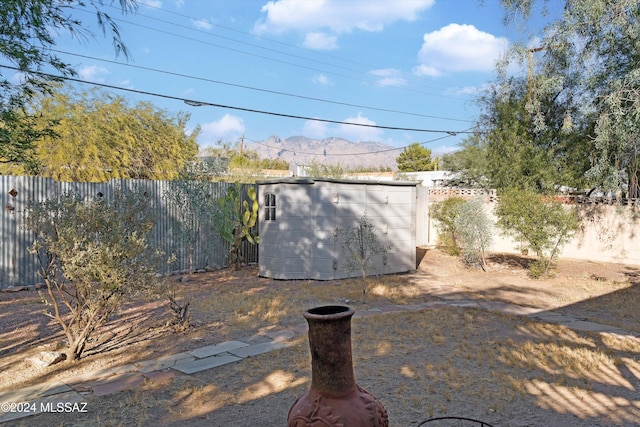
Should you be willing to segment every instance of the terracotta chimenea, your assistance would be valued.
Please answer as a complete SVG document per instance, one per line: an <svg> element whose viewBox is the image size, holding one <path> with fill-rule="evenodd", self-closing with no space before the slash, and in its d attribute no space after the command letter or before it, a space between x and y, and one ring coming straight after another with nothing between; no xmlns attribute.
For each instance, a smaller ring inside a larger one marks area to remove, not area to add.
<svg viewBox="0 0 640 427"><path fill-rule="evenodd" d="M312 381L310 389L296 400L289 412L287 427L318 427L322 426L349 427L388 427L388 413L376 398L356 384L352 364L351 333L351 318L355 312L353 308L345 306L322 306L305 311L303 315L309 324L309 345L312 358Z"/></svg>

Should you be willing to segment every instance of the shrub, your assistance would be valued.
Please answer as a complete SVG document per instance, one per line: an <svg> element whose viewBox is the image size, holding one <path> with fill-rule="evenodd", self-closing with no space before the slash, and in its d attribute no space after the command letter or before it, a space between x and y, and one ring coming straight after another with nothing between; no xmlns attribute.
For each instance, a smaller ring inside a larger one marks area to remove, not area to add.
<svg viewBox="0 0 640 427"><path fill-rule="evenodd" d="M530 249L538 258L537 262L532 263L529 271L531 276L535 278L547 275L552 264L559 254L561 246L570 240L579 227L579 218L575 209L566 209L564 205L527 190L509 190L500 196L496 210L498 218L498 226L502 228L504 234L510 236L523 243L525 249Z"/></svg>
<svg viewBox="0 0 640 427"><path fill-rule="evenodd" d="M373 267L372 262L375 257L379 255L384 255L388 249L380 242L373 225L365 212L358 220L355 226L339 231L342 238L341 247L347 268L351 271L358 269L361 271L363 302L366 301L367 287L367 276Z"/></svg>
<svg viewBox="0 0 640 427"><path fill-rule="evenodd" d="M486 271L486 259L485 255L487 250L491 244L492 238L492 225L483 208L483 203L481 199L473 199L459 205L457 209L457 214L454 219L454 224L461 250L460 256L465 264L469 266L478 266Z"/></svg>
<svg viewBox="0 0 640 427"><path fill-rule="evenodd" d="M39 254L40 272L47 287L47 296L54 313L48 313L61 327L69 343L67 358L71 360L80 359L94 331L105 324L126 298L134 293L152 289L157 286L156 272L160 261L160 254L149 245L148 237L155 224L148 197L136 193L116 191L113 197L86 201L78 194L70 193L41 202L30 204L26 212L25 226L35 235L33 250Z"/></svg>
<svg viewBox="0 0 640 427"><path fill-rule="evenodd" d="M465 203L465 199L458 197L452 197L440 202L433 203L430 210L432 218L437 221L436 227L438 231L439 247L450 255L456 256L460 254L459 248L458 235L456 228L455 219L458 213L459 207Z"/></svg>

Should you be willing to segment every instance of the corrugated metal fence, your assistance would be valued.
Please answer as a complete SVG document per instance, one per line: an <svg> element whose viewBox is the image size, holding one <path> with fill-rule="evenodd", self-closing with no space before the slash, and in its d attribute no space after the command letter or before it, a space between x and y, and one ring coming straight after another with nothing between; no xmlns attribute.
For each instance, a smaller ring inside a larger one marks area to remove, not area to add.
<svg viewBox="0 0 640 427"><path fill-rule="evenodd" d="M161 269L160 273L185 270L189 267L189 247L193 246L193 265L194 269L211 268L220 268L228 266L228 245L213 228L211 217L206 212L198 218L200 229L199 239L192 245L185 236L185 225L190 221L183 208L184 204L177 201L172 195L184 188L184 182L172 181L128 180L112 180L106 183L97 183L57 182L43 177L11 176L0 175L0 203L2 203L0 214L0 289L20 285L30 285L39 281L38 270L39 266L37 257L29 251L33 241L33 235L23 227L24 212L30 201L41 201L73 191L87 198L108 197L116 190L143 192L152 198L152 206L156 212L157 222L154 233L155 245L168 255L175 255L175 260ZM222 183L201 183L198 191L206 193L206 197L215 200L225 195L228 188L234 184ZM243 249L246 261L253 263L257 262L257 247L247 244ZM246 194L247 184L242 193Z"/></svg>

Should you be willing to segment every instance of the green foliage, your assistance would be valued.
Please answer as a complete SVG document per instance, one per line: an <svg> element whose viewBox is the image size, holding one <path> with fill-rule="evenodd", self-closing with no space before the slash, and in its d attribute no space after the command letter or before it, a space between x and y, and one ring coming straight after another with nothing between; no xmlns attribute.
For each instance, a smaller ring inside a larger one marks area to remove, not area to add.
<svg viewBox="0 0 640 427"><path fill-rule="evenodd" d="M198 151L196 139L199 129L186 136L185 129L189 116L184 114L171 115L147 102L140 102L134 106L129 105L125 98L108 94L98 90L93 90L80 93L60 91L50 96L39 98L31 108L40 112L41 120L57 123L51 128L55 135L46 135L36 141L35 157L40 167L40 175L63 181L106 181L112 178L152 179L174 179L196 155Z"/></svg>
<svg viewBox="0 0 640 427"><path fill-rule="evenodd" d="M579 228L579 219L576 210L565 209L564 205L556 201L547 199L530 191L509 190L500 195L496 211L498 218L498 226L503 229L504 234L512 237L523 245L522 249L529 249L538 256L538 262L533 264L530 273L533 277L539 277L547 274L553 262L559 254L561 246L568 242Z"/></svg>
<svg viewBox="0 0 640 427"><path fill-rule="evenodd" d="M454 219L454 224L455 230L461 249L461 257L464 263L469 266L478 266L486 271L486 253L492 242L492 224L483 207L484 202L480 199L473 199L459 205L456 210L457 214Z"/></svg>
<svg viewBox="0 0 640 427"><path fill-rule="evenodd" d="M349 171L346 167L339 163L334 164L332 163L327 164L312 160L306 167L306 172L308 176L321 178L320 177L326 178L339 179L344 178Z"/></svg>
<svg viewBox="0 0 640 427"><path fill-rule="evenodd" d="M248 150L244 150L242 154L238 153L234 153L231 157L230 163L230 167L234 168L238 168L258 170L268 169L283 170L289 170L289 163L281 159L261 159L256 151Z"/></svg>
<svg viewBox="0 0 640 427"><path fill-rule="evenodd" d="M388 248L382 244L377 235L373 225L366 214L362 215L355 226L340 231L342 251L347 268L351 271L359 269L361 273L363 301L366 301L367 287L367 276L369 272L375 269L373 262L374 258L380 255L386 254Z"/></svg>
<svg viewBox="0 0 640 427"><path fill-rule="evenodd" d="M437 170L438 166L438 159L432 160L431 155L431 150L424 147L418 143L414 142L403 150L396 159L397 166L399 172L413 172Z"/></svg>
<svg viewBox="0 0 640 427"><path fill-rule="evenodd" d="M104 31L108 28L112 36L116 54L128 55L128 51L121 38L118 27L113 19L103 11L104 5L102 0L8 0L2 2L0 9L0 54L4 60L21 73L20 83L13 82L0 71L0 163L22 164L28 170L33 167L33 142L42 128L32 127L31 123L39 114L25 114L25 104L29 102L35 94L48 94L52 84L59 79L40 75L38 71L53 69L58 75L67 76L75 74L73 68L58 57L51 48L55 47L55 34L65 33L83 41L92 35L87 29L89 25L70 15L70 9L77 6L93 9L99 27ZM119 0L120 8L124 13L133 12L136 6L135 0Z"/></svg>
<svg viewBox="0 0 640 427"><path fill-rule="evenodd" d="M558 143L564 156L562 171L586 168L587 183L601 190L626 193L631 199L640 196L639 178L640 174L639 160L640 118L640 73L638 65L638 42L640 34L640 3L636 0L565 0L560 7L563 12L558 19L550 22L540 33L536 51L531 51L529 45L515 46L503 67L507 71L509 63L528 64L526 109L529 113L536 132L541 135L558 134L557 141L547 138L548 142ZM536 19L545 13L545 0L502 0L509 21ZM522 37L528 42L535 37Z"/></svg>
<svg viewBox="0 0 640 427"><path fill-rule="evenodd" d="M455 172L455 177L450 184L468 188L488 188L490 170L487 163L487 156L486 141L480 134L474 134L462 141L459 150L444 155L441 161L441 165L444 170Z"/></svg>
<svg viewBox="0 0 640 427"><path fill-rule="evenodd" d="M234 270L239 269L242 261L242 245L245 240L254 245L259 243L259 237L252 231L257 221L259 208L255 187L249 186L246 192L246 200L242 199L242 186L237 183L229 188L225 196L218 199L218 208L215 214L215 225L224 240L230 244L230 264Z"/></svg>
<svg viewBox="0 0 640 427"><path fill-rule="evenodd" d="M54 313L46 313L60 325L69 343L67 357L74 360L81 358L88 342L96 330L107 322L111 314L119 308L129 295L157 287L155 274L162 255L149 245L149 238L155 223L148 198L142 194L118 192L112 198L85 201L78 194L70 193L38 203L33 203L28 207L25 217L26 228L35 235L33 250L39 254L40 272L47 287L47 294Z"/></svg>
<svg viewBox="0 0 640 427"><path fill-rule="evenodd" d="M459 250L460 248L459 239L457 229L456 220L460 207L465 204L465 199L458 197L452 197L440 202L433 203L430 208L430 212L431 218L437 221L436 228L437 226L440 247L446 252L451 255L456 256L460 254Z"/></svg>
<svg viewBox="0 0 640 427"><path fill-rule="evenodd" d="M34 145L36 141L44 137L52 137L55 135L52 128L55 123L53 121L43 122L41 118L34 115L29 115L24 109L13 106L8 108L0 108L0 165L4 166L0 170L1 171L10 172L14 171L18 173L24 172L32 174L37 173L39 166L38 162L34 155Z"/></svg>

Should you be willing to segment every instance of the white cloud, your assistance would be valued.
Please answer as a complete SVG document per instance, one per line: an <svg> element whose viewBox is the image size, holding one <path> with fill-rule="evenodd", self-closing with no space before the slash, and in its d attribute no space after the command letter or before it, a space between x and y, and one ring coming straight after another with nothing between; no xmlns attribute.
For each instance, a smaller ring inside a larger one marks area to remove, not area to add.
<svg viewBox="0 0 640 427"><path fill-rule="evenodd" d="M144 0L138 4L149 7L154 8L161 8L162 6L162 1L160 0Z"/></svg>
<svg viewBox="0 0 640 427"><path fill-rule="evenodd" d="M380 69L371 71L368 73L378 78L377 83L380 86L392 86L394 87L405 86L407 83L400 70L394 69L388 68L390 69Z"/></svg>
<svg viewBox="0 0 640 427"><path fill-rule="evenodd" d="M213 146L219 141L235 141L243 134L245 129L243 119L239 117L226 114L219 120L206 123L201 126L201 133L199 136L199 143L204 146Z"/></svg>
<svg viewBox="0 0 640 427"><path fill-rule="evenodd" d="M354 126L352 125L342 124L339 126L341 134L340 136L353 141L376 141L380 139L382 135L382 130L378 128L362 126ZM370 125L375 125L376 123L358 113L358 117L349 117L344 120L346 122Z"/></svg>
<svg viewBox="0 0 640 427"><path fill-rule="evenodd" d="M134 89L134 85L132 83L129 79L125 79L118 81L117 84L122 87L124 87L130 89Z"/></svg>
<svg viewBox="0 0 640 427"><path fill-rule="evenodd" d="M331 80L325 75L323 74L316 74L311 78L312 83L327 86L332 84Z"/></svg>
<svg viewBox="0 0 640 427"><path fill-rule="evenodd" d="M338 48L337 40L336 36L321 32L312 32L306 34L304 39L303 46L310 49L321 50L332 50Z"/></svg>
<svg viewBox="0 0 640 427"><path fill-rule="evenodd" d="M499 57L505 52L508 42L506 38L498 37L479 30L472 25L450 24L438 30L424 35L424 43L418 54L419 65L413 69L416 74L426 76L437 76L447 72L476 71L492 71Z"/></svg>
<svg viewBox="0 0 640 427"><path fill-rule="evenodd" d="M313 120L309 120L304 123L303 130L302 134L308 137L313 138L322 139L328 137L329 133L329 128L327 123Z"/></svg>
<svg viewBox="0 0 640 427"><path fill-rule="evenodd" d="M447 94L455 95L470 96L475 96L480 94L484 92L490 88L490 84L483 84L479 86L476 86L454 87L446 91Z"/></svg>
<svg viewBox="0 0 640 427"><path fill-rule="evenodd" d="M106 80L102 77L99 76L103 74L108 74L108 70L106 68L94 65L90 66L84 66L78 70L78 76L83 80L89 80L97 82L103 82Z"/></svg>
<svg viewBox="0 0 640 427"><path fill-rule="evenodd" d="M262 7L261 11L265 15L254 24L254 31L259 34L279 34L289 31L295 31L305 33L316 33L322 30L337 35L348 33L357 30L372 32L382 31L385 27L398 21L413 21L417 19L419 14L433 5L436 0L411 0L395 1L391 6L389 0L348 1L344 0L271 0ZM306 43L313 40L305 39Z"/></svg>
<svg viewBox="0 0 640 427"><path fill-rule="evenodd" d="M205 30L209 30L213 28L213 26L211 23L204 19L192 19L191 22L194 27L198 29Z"/></svg>
<svg viewBox="0 0 640 427"><path fill-rule="evenodd" d="M26 74L23 72L17 71L19 72L14 73L9 79L9 83L16 85L24 84L26 82L27 78Z"/></svg>

